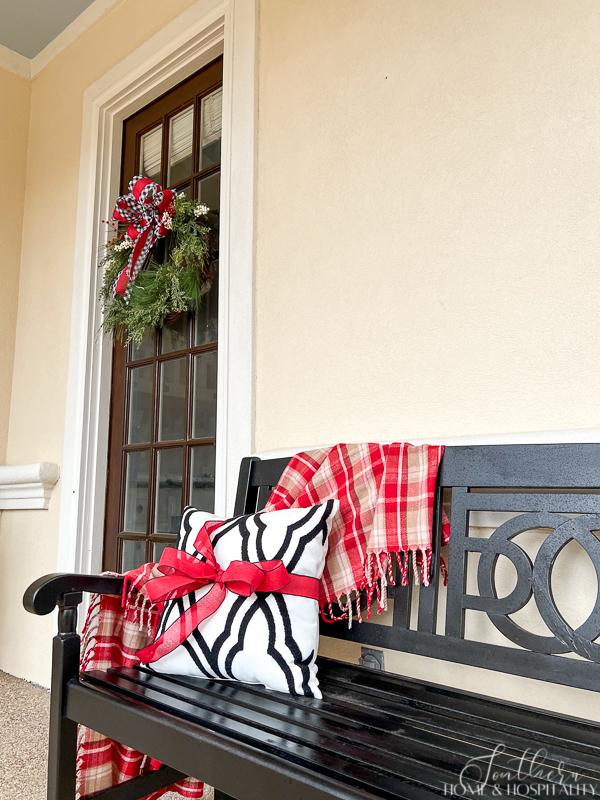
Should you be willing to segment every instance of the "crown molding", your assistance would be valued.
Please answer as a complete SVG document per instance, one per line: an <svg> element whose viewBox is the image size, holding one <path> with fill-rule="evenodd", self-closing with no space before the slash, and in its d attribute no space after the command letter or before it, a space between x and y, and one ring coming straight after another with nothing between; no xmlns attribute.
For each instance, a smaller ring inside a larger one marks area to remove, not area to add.
<svg viewBox="0 0 600 800"><path fill-rule="evenodd" d="M31 78L35 77L42 70L60 53L76 40L79 36L92 26L122 0L95 0L35 56L30 60Z"/></svg>
<svg viewBox="0 0 600 800"><path fill-rule="evenodd" d="M95 0L35 56L30 58L0 44L0 67L20 76L30 80L37 76L48 64L122 0Z"/></svg>
<svg viewBox="0 0 600 800"><path fill-rule="evenodd" d="M28 58L0 44L0 67L12 73L29 80L31 77L31 59Z"/></svg>

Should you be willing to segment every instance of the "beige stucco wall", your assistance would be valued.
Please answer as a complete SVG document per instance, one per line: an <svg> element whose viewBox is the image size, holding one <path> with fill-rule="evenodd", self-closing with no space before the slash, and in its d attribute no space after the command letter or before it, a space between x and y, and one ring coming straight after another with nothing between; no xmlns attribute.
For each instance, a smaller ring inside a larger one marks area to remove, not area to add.
<svg viewBox="0 0 600 800"><path fill-rule="evenodd" d="M31 84L31 117L14 372L7 458L12 464L44 460L61 464L62 457L72 285L75 214L77 199L83 93L89 85L190 5L192 0L124 0L48 65ZM32 617L21 608L21 594L33 578L56 569L60 483L54 491L49 511L4 512L0 517L0 669L41 682L47 682L52 621Z"/></svg>
<svg viewBox="0 0 600 800"><path fill-rule="evenodd" d="M9 419L18 290L26 164L29 112L30 86L27 80L0 68L0 94L3 110L0 116L0 173L3 177L3 188L0 194L0 414L0 465L5 459Z"/></svg>
<svg viewBox="0 0 600 800"><path fill-rule="evenodd" d="M258 197L256 442L260 449L316 442L578 427L597 423L600 373L594 368L600 327L600 135L600 9L594 0L501 0L327 0L263 0L261 4L260 109Z"/></svg>
<svg viewBox="0 0 600 800"><path fill-rule="evenodd" d="M593 0L573 3L468 0L260 0L256 287L256 450L322 441L413 437L590 426L597 423L596 398L600 384L594 356L600 326L597 271L600 258L600 58L600 10ZM65 51L33 81L18 320L7 458L11 461L62 461L75 216L83 90L190 3L125 0ZM46 682L51 622L28 617L20 608L20 595L32 578L55 568L61 484L57 485L49 512L9 512L0 517L0 669ZM388 653L388 667L579 713L592 713L585 693L531 686L526 682Z"/></svg>
<svg viewBox="0 0 600 800"><path fill-rule="evenodd" d="M258 450L341 440L394 439L576 427L597 425L600 374L595 368L600 329L600 50L600 8L596 2L452 0L261 0L258 226L256 286L256 444ZM395 653L386 653L388 669L600 719L600 711L585 693ZM591 609L596 583L587 560L573 552L572 573L559 581L581 611ZM359 648L325 642L323 651L356 659Z"/></svg>

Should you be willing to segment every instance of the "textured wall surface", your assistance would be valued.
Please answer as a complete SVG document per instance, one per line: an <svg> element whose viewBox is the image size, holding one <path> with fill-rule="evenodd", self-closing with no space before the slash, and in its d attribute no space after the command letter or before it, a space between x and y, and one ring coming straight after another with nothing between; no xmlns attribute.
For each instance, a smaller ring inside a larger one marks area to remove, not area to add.
<svg viewBox="0 0 600 800"><path fill-rule="evenodd" d="M23 226L23 238L11 408L6 458L12 464L39 461L62 462L74 253L75 228L81 136L83 94L86 88L188 6L193 0L174 0L167 4L153 0L124 0L66 49L37 76L31 84L31 120L27 159L27 176ZM0 648L0 669L44 684L48 679L51 621L31 617L21 607L21 594L33 578L56 569L60 491L60 482L54 491L49 511L4 512L0 517L0 641L14 642L14 646Z"/></svg>
<svg viewBox="0 0 600 800"><path fill-rule="evenodd" d="M439 0L261 0L257 275L256 280L256 448L260 450L317 442L382 440L596 426L600 383L595 353L600 334L600 103L600 9L596 2ZM387 653L387 669L599 719L588 693L398 653ZM579 621L589 614L598 587L588 558L575 546L553 589L570 600L569 613ZM324 651L356 660L359 649L325 640ZM494 640L496 634L479 619L475 633Z"/></svg>
<svg viewBox="0 0 600 800"><path fill-rule="evenodd" d="M16 320L17 316L18 288L26 172L26 164L30 95L30 86L28 81L0 68L0 95L3 105L3 110L0 116L0 172L2 176L3 188L0 194L0 307L0 464L5 460L9 421Z"/></svg>
<svg viewBox="0 0 600 800"><path fill-rule="evenodd" d="M600 374L593 368L599 335L600 177L600 50L600 9L596 2L439 0L265 0L261 3L256 378L256 442L258 450L321 441L380 439L579 427L597 423Z"/></svg>

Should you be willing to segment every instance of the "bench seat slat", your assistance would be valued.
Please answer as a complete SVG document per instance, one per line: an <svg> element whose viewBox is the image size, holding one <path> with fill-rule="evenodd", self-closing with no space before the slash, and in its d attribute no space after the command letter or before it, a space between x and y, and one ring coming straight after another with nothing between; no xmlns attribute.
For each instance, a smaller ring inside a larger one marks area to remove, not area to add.
<svg viewBox="0 0 600 800"><path fill-rule="evenodd" d="M213 698L206 698L204 704L179 699L128 679L116 673L85 673L85 680L99 685L181 717L201 726L217 730L222 734L241 739L266 751L284 755L287 759L326 773L344 782L362 786L382 797L401 797L406 783L434 789L454 780L455 774L432 766L427 767L407 757L392 758L384 753L370 754L365 749L315 731L295 728L293 724L277 725L274 719L265 714L247 712L242 720L232 704L220 703Z"/></svg>
<svg viewBox="0 0 600 800"><path fill-rule="evenodd" d="M284 722L283 733L294 733L291 726L319 732L328 732L340 738L340 747L346 749L349 742L364 746L382 767L381 752L401 758L407 757L419 763L418 770L428 769L432 764L458 775L470 758L486 758L498 742L498 735L478 724L469 724L427 711L412 713L409 706L400 707L400 713L387 713L383 702L369 704L367 695L357 697L326 679L323 683L324 699L318 702L265 691L263 687L174 676L160 676L142 668L138 670L121 670L133 680L151 685L174 697L185 697L195 704L198 692L209 698L208 704L224 699L239 710L242 720L247 712L258 707L271 719L276 718ZM531 733L528 738L512 737L505 754L499 754L494 760L498 768L513 769L515 761L531 746ZM600 786L600 774L595 760L578 758L576 766L583 768ZM561 761L575 762L576 752L557 753L555 759L546 759L546 763L558 770ZM306 737L300 730L296 737L302 742ZM541 785L550 783L537 778L535 783Z"/></svg>
<svg viewBox="0 0 600 800"><path fill-rule="evenodd" d="M598 760L589 756L597 749L587 741L599 733L596 727L535 711L506 705L506 712L515 712L511 725L509 713L499 729L498 710L504 704L489 700L483 710L479 698L461 692L321 659L320 676L324 701L269 692L258 686L163 675L142 668L83 674L84 684L111 692L252 745L382 798L410 798L442 795L444 785L454 784L468 759L487 754L501 739L507 752L496 759L500 768L535 743L549 747L548 765L564 760L588 776L600 788ZM557 726L567 724L561 739Z"/></svg>
<svg viewBox="0 0 600 800"><path fill-rule="evenodd" d="M241 738L237 739L217 724L218 715L211 715L216 719L213 727L198 725L169 710L165 710L139 698L135 699L102 685L95 686L87 680L72 679L68 682L65 709L66 719L83 725L150 756L187 775L197 776L229 795L246 800L264 800L267 786L271 796L288 800L378 800L392 797L389 793L373 792L358 786L356 781L336 778L320 765L316 771L313 765L305 766L300 760L279 754L274 748L260 747ZM406 782L400 797L406 800L437 800L435 793ZM327 764L332 760L326 752L320 762Z"/></svg>
<svg viewBox="0 0 600 800"><path fill-rule="evenodd" d="M599 763L597 757L575 747L569 747L567 743L553 737L549 740L537 731L529 731L525 733L510 732L508 736L499 736L499 727L484 719L478 720L463 720L448 713L440 713L432 708L423 708L397 698L387 706L376 697L369 699L366 692L362 695L351 693L341 684L337 685L331 681L327 685L328 698L334 702L338 711L353 719L359 718L365 708L376 709L384 725L386 721L398 718L408 721L415 727L434 740L448 738L456 742L457 740L480 747L488 754L496 745L501 737L507 748L507 759L518 757L532 745L532 737L535 733L535 743L551 748L554 759L546 759L556 767L563 761L585 770L587 774L592 774L596 780L600 781ZM505 759L500 759L498 763L502 763ZM329 706L325 700L325 707Z"/></svg>
<svg viewBox="0 0 600 800"><path fill-rule="evenodd" d="M299 698L296 705L290 702L289 696L264 692L249 692L246 685L189 678L181 680L174 676L164 677L141 670L119 670L119 674L175 697L219 711L225 709L227 713L258 724L256 709L260 708L261 715L267 715L267 727L274 729L277 720L277 733L309 744L316 739L320 747L329 745L328 737L335 739L334 744L344 752L357 758L356 745L360 745L357 756L369 765L375 759L379 767L387 768L396 774L406 758L419 763L419 770L431 763L456 775L469 758L484 756L489 751L479 744L458 739L449 732L433 735L397 717L385 719L377 712L372 711L349 715L327 712L321 703Z"/></svg>
<svg viewBox="0 0 600 800"><path fill-rule="evenodd" d="M362 692L372 698L379 696L385 704L395 702L417 704L426 709L437 709L451 718L462 717L508 734L519 733L529 736L534 729L537 738L542 737L578 750L582 750L600 760L600 725L574 718L502 701L463 691L409 679L382 672L375 672L371 675L350 665L323 659L320 663L320 679L328 679L339 684L341 691Z"/></svg>

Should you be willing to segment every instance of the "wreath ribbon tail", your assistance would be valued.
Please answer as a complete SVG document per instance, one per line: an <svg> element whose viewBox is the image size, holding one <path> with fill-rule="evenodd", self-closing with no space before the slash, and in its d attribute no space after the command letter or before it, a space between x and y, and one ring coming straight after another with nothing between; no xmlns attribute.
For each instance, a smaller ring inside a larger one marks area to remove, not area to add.
<svg viewBox="0 0 600 800"><path fill-rule="evenodd" d="M145 259L153 244L156 237L151 236L151 226L149 223L145 228L141 230L135 241L126 266L124 268L119 275L115 283L113 291L114 296L121 296L127 301L132 285L140 271Z"/></svg>

